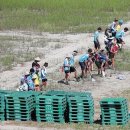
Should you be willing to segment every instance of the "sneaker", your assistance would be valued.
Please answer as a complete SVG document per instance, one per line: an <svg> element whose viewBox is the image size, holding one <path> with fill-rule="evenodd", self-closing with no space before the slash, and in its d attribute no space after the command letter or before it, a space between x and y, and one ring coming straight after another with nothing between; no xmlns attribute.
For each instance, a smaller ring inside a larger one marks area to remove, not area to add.
<svg viewBox="0 0 130 130"><path fill-rule="evenodd" d="M79 76L77 79L76 77L76 81L79 82L80 80Z"/></svg>
<svg viewBox="0 0 130 130"><path fill-rule="evenodd" d="M66 85L70 85L67 80L65 83Z"/></svg>

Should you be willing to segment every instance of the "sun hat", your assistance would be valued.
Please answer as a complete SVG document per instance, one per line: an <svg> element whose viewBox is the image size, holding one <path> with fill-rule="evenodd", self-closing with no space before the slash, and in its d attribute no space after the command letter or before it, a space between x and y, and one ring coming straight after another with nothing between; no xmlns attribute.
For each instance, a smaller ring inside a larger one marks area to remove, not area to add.
<svg viewBox="0 0 130 130"><path fill-rule="evenodd" d="M38 57L37 57L33 60L38 61L42 60Z"/></svg>

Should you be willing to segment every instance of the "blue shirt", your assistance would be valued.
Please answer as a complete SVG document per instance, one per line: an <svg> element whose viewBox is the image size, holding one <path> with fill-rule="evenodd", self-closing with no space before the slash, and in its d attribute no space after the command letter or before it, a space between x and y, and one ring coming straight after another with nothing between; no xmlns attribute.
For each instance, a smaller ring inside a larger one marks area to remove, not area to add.
<svg viewBox="0 0 130 130"><path fill-rule="evenodd" d="M89 58L89 54L85 54L83 55L79 58L79 62L84 62L88 60Z"/></svg>
<svg viewBox="0 0 130 130"><path fill-rule="evenodd" d="M70 58L69 62L70 66L74 66L74 58L73 54Z"/></svg>
<svg viewBox="0 0 130 130"><path fill-rule="evenodd" d="M123 38L125 34L124 30L120 30L122 31L118 31L116 34L116 38L118 38L116 39Z"/></svg>
<svg viewBox="0 0 130 130"><path fill-rule="evenodd" d="M64 69L65 71L70 70L70 66L69 62L67 58L65 58L63 66L64 66Z"/></svg>
<svg viewBox="0 0 130 130"><path fill-rule="evenodd" d="M27 76L26 81L26 82L28 85L29 90L34 90L34 84L32 80L32 77L31 76Z"/></svg>
<svg viewBox="0 0 130 130"><path fill-rule="evenodd" d="M94 41L98 41L99 36L99 32L97 30L94 34Z"/></svg>
<svg viewBox="0 0 130 130"><path fill-rule="evenodd" d="M102 62L106 62L107 58L106 55L102 54L99 54L99 60Z"/></svg>

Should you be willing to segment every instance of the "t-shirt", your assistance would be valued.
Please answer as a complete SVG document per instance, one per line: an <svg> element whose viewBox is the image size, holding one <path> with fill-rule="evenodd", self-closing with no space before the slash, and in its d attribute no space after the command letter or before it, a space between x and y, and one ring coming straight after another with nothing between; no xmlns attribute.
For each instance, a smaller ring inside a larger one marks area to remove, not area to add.
<svg viewBox="0 0 130 130"><path fill-rule="evenodd" d="M26 83L28 84L28 88L29 90L33 90L34 88L34 83L33 83L31 75L30 75L26 77Z"/></svg>
<svg viewBox="0 0 130 130"><path fill-rule="evenodd" d="M118 46L116 45L112 45L111 48L110 52L111 51L113 53L117 53L118 49Z"/></svg>
<svg viewBox="0 0 130 130"><path fill-rule="evenodd" d="M102 54L99 54L99 61L104 62L108 59L107 58L106 55Z"/></svg>
<svg viewBox="0 0 130 130"><path fill-rule="evenodd" d="M69 62L70 66L74 66L74 58L73 54L70 58Z"/></svg>
<svg viewBox="0 0 130 130"><path fill-rule="evenodd" d="M47 73L46 71L46 67L44 65L43 68L41 70L41 79L46 79Z"/></svg>
<svg viewBox="0 0 130 130"><path fill-rule="evenodd" d="M115 32L116 30L116 22L114 22L110 25L109 29L110 28L112 32Z"/></svg>
<svg viewBox="0 0 130 130"><path fill-rule="evenodd" d="M39 85L40 84L38 75L36 74L35 73L36 79L35 78L34 83L35 85Z"/></svg>
<svg viewBox="0 0 130 130"><path fill-rule="evenodd" d="M116 31L119 31L121 28L121 26L119 25L116 26Z"/></svg>
<svg viewBox="0 0 130 130"><path fill-rule="evenodd" d="M125 35L125 34L124 30L120 30L122 31L118 31L116 34L116 38L118 39L121 38L122 39Z"/></svg>
<svg viewBox="0 0 130 130"><path fill-rule="evenodd" d="M64 66L64 69L65 71L70 70L70 66L69 62L67 58L65 58L63 66Z"/></svg>
<svg viewBox="0 0 130 130"><path fill-rule="evenodd" d="M94 41L98 41L99 36L99 32L97 30L94 34Z"/></svg>
<svg viewBox="0 0 130 130"><path fill-rule="evenodd" d="M83 55L79 58L79 62L84 62L88 60L89 58L89 54L85 54Z"/></svg>

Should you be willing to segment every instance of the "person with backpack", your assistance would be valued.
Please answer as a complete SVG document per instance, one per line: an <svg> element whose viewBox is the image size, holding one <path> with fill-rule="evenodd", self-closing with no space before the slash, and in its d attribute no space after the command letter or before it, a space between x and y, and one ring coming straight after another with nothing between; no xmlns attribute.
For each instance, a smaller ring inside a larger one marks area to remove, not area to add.
<svg viewBox="0 0 130 130"><path fill-rule="evenodd" d="M105 34L107 37L107 38L111 37L115 37L117 29L116 31L116 28L118 24L118 20L115 18L113 22L112 22L108 28L106 28L105 33Z"/></svg>

